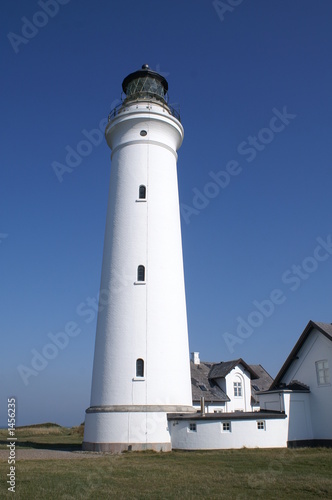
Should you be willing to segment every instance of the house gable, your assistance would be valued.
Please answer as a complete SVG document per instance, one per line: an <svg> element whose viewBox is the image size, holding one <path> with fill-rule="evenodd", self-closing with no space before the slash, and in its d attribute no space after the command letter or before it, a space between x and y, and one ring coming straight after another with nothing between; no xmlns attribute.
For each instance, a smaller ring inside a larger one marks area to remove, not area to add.
<svg viewBox="0 0 332 500"><path fill-rule="evenodd" d="M316 329L317 335L321 334L328 341L328 345L332 345L332 325L324 323L309 321L309 322L286 360L284 364L277 375L274 381L271 385L270 389L275 389L281 386L279 384L285 383L285 379L289 378L289 372L294 369L293 365L298 361L300 352L307 348L306 344L313 341L311 333ZM307 383L304 379L302 382Z"/></svg>
<svg viewBox="0 0 332 500"><path fill-rule="evenodd" d="M259 400L256 392L268 389L272 382L272 378L261 365L249 365L240 358L235 360L217 363L200 362L199 357L197 352L196 361L191 360L191 373L193 405L199 409L201 398L204 398L206 412L214 412L255 411L259 410Z"/></svg>
<svg viewBox="0 0 332 500"><path fill-rule="evenodd" d="M332 440L332 428L331 424L332 406L332 377L331 373L332 363L332 325L310 321L294 347L270 388L263 398L266 402L265 407L272 408L268 400L277 392L283 393L284 408L289 417L289 442L312 440L319 442ZM303 421L301 425L299 414ZM302 434L299 432L302 427Z"/></svg>

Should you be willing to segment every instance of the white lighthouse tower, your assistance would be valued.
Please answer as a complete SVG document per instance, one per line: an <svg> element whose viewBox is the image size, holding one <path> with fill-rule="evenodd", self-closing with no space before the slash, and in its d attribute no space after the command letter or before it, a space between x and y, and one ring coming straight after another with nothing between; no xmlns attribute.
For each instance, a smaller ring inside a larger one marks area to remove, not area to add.
<svg viewBox="0 0 332 500"><path fill-rule="evenodd" d="M172 449L168 427L167 412L193 412L192 403L183 265L177 178L177 152L183 140L183 129L177 113L166 103L168 84L163 76L143 65L141 69L127 76L121 84L126 97L121 106L111 112L105 135L111 151L112 163L101 281L90 407L86 411L83 449L95 451L115 451L151 449L166 451Z"/></svg>

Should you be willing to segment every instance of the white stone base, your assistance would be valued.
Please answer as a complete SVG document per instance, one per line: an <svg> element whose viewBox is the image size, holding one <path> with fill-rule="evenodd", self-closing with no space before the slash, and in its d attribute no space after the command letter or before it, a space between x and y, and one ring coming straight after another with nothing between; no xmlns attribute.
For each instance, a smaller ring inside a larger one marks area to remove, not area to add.
<svg viewBox="0 0 332 500"><path fill-rule="evenodd" d="M130 451L140 451L150 449L157 451L171 451L171 442L167 419L167 413L158 411L136 412L117 412L97 411L86 413L83 449L87 451L109 451L113 452Z"/></svg>

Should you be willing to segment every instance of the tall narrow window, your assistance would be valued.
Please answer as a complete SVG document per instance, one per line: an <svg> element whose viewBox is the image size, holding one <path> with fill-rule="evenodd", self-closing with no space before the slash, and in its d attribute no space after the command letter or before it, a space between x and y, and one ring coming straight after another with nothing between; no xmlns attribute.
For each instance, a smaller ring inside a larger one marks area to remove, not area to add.
<svg viewBox="0 0 332 500"><path fill-rule="evenodd" d="M139 199L146 199L146 186L142 185L140 185L139 188Z"/></svg>
<svg viewBox="0 0 332 500"><path fill-rule="evenodd" d="M137 281L145 281L145 267L143 265L139 265L138 267L137 274Z"/></svg>
<svg viewBox="0 0 332 500"><path fill-rule="evenodd" d="M316 369L317 379L318 385L325 385L329 384L330 380L329 373L328 360L322 360L316 362Z"/></svg>
<svg viewBox="0 0 332 500"><path fill-rule="evenodd" d="M144 377L144 360L140 358L136 360L136 377Z"/></svg>
<svg viewBox="0 0 332 500"><path fill-rule="evenodd" d="M241 382L234 382L234 396L237 397L242 397L242 386Z"/></svg>

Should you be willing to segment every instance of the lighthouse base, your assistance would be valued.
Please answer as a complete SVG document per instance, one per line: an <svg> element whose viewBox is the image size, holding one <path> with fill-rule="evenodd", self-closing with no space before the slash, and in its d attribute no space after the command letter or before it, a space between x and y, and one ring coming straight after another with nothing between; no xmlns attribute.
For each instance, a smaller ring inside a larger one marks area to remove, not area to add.
<svg viewBox="0 0 332 500"><path fill-rule="evenodd" d="M83 441L82 447L83 451L102 452L121 453L125 451L143 451L150 450L158 452L169 452L173 449L171 443L134 443L130 444L124 443L92 443Z"/></svg>
<svg viewBox="0 0 332 500"><path fill-rule="evenodd" d="M189 406L159 406L125 406L117 407L111 406L91 407L87 410L86 415L83 447L83 451L106 452L120 453L124 451L139 451L150 450L168 452L172 449L170 432L168 428L167 413L174 412L174 408L183 413L191 413L196 410ZM144 409L144 411L136 411L139 409Z"/></svg>

